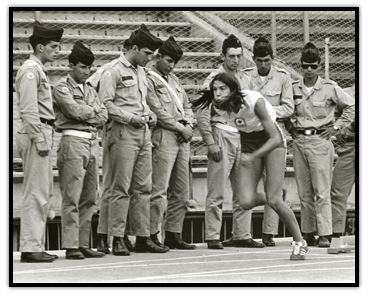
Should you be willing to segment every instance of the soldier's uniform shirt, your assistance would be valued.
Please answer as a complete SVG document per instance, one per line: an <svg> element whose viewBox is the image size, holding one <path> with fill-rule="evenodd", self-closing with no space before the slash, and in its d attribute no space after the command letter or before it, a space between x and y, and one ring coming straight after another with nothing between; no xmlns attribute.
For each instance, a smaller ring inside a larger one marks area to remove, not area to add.
<svg viewBox="0 0 368 294"><path fill-rule="evenodd" d="M138 65L136 68L128 62L123 54L119 57L119 62L112 64L111 67L107 67L101 76L99 94L101 101L103 101L108 111L110 118L118 122L125 124L129 123L134 115L149 115L152 113L146 102L147 92L147 82L144 68ZM103 82L104 87L100 87Z"/></svg>
<svg viewBox="0 0 368 294"><path fill-rule="evenodd" d="M289 73L283 69L278 68L272 65L269 73L262 82L262 76L260 76L256 67L248 68L242 71L250 78L250 90L256 91L262 94L271 104L275 109L277 118L288 118L293 114L294 108L293 96L291 80Z"/></svg>
<svg viewBox="0 0 368 294"><path fill-rule="evenodd" d="M15 80L15 85L20 115L22 122L17 132L16 141L17 151L22 159L23 165L24 177L22 191L20 252L41 252L45 250L44 246L45 228L49 208L53 190L53 176L52 171L53 165L51 153L47 156L42 157L37 153L36 142L45 142L51 151L53 142L53 131L52 126L41 122L40 119L52 120L55 118L52 106L51 87L47 74L47 70L38 58L31 54L29 61L24 62L18 71Z"/></svg>
<svg viewBox="0 0 368 294"><path fill-rule="evenodd" d="M96 137L89 139L81 137L69 135L63 135L60 140L58 152L57 163L59 171L59 176L60 188L62 196L62 232L63 248L89 248L90 231L91 221L96 202L99 160L99 146ZM87 84L83 84L84 92L72 77L68 74L66 78L61 79L55 87L53 92L55 109L57 118L56 123L57 131L74 130L96 134L97 128L103 125L107 120L107 111L105 107L99 100L97 93L92 87ZM99 111L95 113L94 106L99 106Z"/></svg>
<svg viewBox="0 0 368 294"><path fill-rule="evenodd" d="M68 74L66 78L62 79L55 87L54 92L54 98L55 100L54 107L57 119L55 125L57 131L67 130L70 129L88 132L97 132L97 127L100 127L107 119L107 111L105 105L100 102L98 95L94 88L87 83L83 85L83 91L72 77ZM101 108L100 112L96 113L94 109L94 104Z"/></svg>
<svg viewBox="0 0 368 294"><path fill-rule="evenodd" d="M147 91L147 83L145 69L139 66L135 67L128 62L124 55L121 55L117 62L113 62L102 72L99 84L99 98L105 105L112 120L107 130L107 142L111 157L111 191L109 207L110 232L112 236L123 237L125 233L128 209L131 227L131 235L145 237L150 235L150 219L149 214L152 185L152 163L151 132L146 123L141 129L136 129L128 123L134 115L143 116L154 115L146 103Z"/></svg>
<svg viewBox="0 0 368 294"><path fill-rule="evenodd" d="M301 231L305 233L311 233L316 231L319 236L331 235L332 231L331 201L330 192L332 177L332 173L334 149L330 139L326 139L317 134L308 136L299 133L298 138L293 140L293 162L298 191L301 203ZM293 124L298 129L321 129L333 125L344 126L344 120L349 121L354 117L355 109L355 105L354 100L341 89L334 81L318 78L312 90L309 94L302 80L293 82L293 91L296 113ZM337 105L343 110L342 116L335 121L334 115Z"/></svg>
<svg viewBox="0 0 368 294"><path fill-rule="evenodd" d="M343 122L352 121L355 114L355 105L354 100L339 87L336 82L318 77L318 78L311 92L308 93L304 84L303 80L293 82L293 91L296 113L294 127L305 129L312 128L319 129L327 126L333 124L337 126L343 127L347 124ZM336 107L343 109L342 114L335 123L334 114Z"/></svg>
<svg viewBox="0 0 368 294"><path fill-rule="evenodd" d="M179 133L185 126L178 121L188 122L193 123L193 113L187 95L178 78L172 72L165 77L156 69L152 67L152 71L166 79L168 83L175 92L183 107L184 113L179 110L176 99L168 88L155 76L148 71L147 79L148 81L148 94L147 101L151 109L157 116L158 120L157 125L154 129L152 135L153 150L152 151L152 194L150 208L150 233L154 234L161 230L161 225L166 206L166 197L167 199L167 207L165 220L165 224L163 230L172 232L181 233L187 208L185 204L190 192L189 181L189 171L190 143L179 143L177 140ZM171 192L167 195L168 186Z"/></svg>
<svg viewBox="0 0 368 294"><path fill-rule="evenodd" d="M52 103L51 90L51 85L47 76L47 69L36 56L30 54L30 57L20 68L17 73L15 81L15 85L18 101L19 110L22 121L22 127L20 131L23 133L27 132L33 142L42 142L45 140L41 129L42 122L41 124L40 118L48 120L54 120L55 116Z"/></svg>
<svg viewBox="0 0 368 294"><path fill-rule="evenodd" d="M243 90L250 89L250 79L243 71L239 70L238 70L235 75L240 85L242 91ZM223 64L219 68L214 70L205 80L202 86L203 89L205 90L209 90L209 87L211 82L216 75L220 73L226 72L226 71Z"/></svg>

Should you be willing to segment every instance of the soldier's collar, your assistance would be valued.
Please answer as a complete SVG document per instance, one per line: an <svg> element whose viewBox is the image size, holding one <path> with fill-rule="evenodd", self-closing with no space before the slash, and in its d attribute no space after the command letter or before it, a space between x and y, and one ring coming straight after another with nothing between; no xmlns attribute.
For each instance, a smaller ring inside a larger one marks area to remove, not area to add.
<svg viewBox="0 0 368 294"><path fill-rule="evenodd" d="M35 56L36 55L31 54L30 56L30 60L32 60L36 62L38 64L39 64L44 72L47 72L47 69L44 65L40 60L40 59Z"/></svg>
<svg viewBox="0 0 368 294"><path fill-rule="evenodd" d="M70 74L69 72L67 76L67 81L70 83L73 88L79 88L78 84L77 83L74 79Z"/></svg>

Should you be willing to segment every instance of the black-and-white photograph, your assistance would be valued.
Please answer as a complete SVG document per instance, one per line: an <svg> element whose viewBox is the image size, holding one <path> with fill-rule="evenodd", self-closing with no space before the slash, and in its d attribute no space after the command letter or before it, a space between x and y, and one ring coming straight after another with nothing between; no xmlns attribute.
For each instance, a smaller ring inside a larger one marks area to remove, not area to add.
<svg viewBox="0 0 368 294"><path fill-rule="evenodd" d="M13 252L9 286L68 284L114 284L119 287L178 284L184 285L225 284L250 287L284 284L359 286L358 255L355 250L355 237L358 233L358 187L355 183L355 174L358 169L355 158L355 97L356 55L359 6L322 8L272 7L190 7L186 10L170 7L88 7L84 8L10 7L9 12L12 63L13 83L9 92L13 126L10 138L13 176L9 212L13 239L9 241Z"/></svg>

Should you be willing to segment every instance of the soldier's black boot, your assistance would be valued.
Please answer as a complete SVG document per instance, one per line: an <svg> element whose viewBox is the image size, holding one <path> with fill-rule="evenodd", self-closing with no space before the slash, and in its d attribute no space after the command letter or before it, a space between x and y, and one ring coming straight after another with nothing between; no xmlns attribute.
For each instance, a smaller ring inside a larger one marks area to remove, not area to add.
<svg viewBox="0 0 368 294"><path fill-rule="evenodd" d="M97 250L98 252L102 252L106 254L109 254L110 252L108 243L108 239L107 234L97 234Z"/></svg>
<svg viewBox="0 0 368 294"><path fill-rule="evenodd" d="M165 231L165 238L164 245L168 246L171 249L180 249L191 250L196 249L196 246L185 242L180 238L180 233Z"/></svg>
<svg viewBox="0 0 368 294"><path fill-rule="evenodd" d="M123 256L129 256L130 254L130 253L125 244L123 237L115 237L114 235L113 240L113 253L114 255Z"/></svg>

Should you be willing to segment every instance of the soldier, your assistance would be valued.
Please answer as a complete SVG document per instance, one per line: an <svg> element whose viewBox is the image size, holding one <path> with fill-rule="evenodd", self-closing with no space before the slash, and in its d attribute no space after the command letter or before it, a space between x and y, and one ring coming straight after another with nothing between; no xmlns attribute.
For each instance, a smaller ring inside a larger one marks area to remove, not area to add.
<svg viewBox="0 0 368 294"><path fill-rule="evenodd" d="M334 167L331 189L332 222L333 232L333 237L338 237L344 235L345 231L346 215L347 200L350 194L355 181L355 117L354 121L346 127L343 127L336 136L337 138L337 144L336 153L339 155ZM351 88L344 89L351 97L355 99L355 84Z"/></svg>
<svg viewBox="0 0 368 294"><path fill-rule="evenodd" d="M150 199L152 187L152 163L151 134L150 128L155 126L157 118L146 103L147 89L146 75L143 67L150 61L155 50L162 46L162 41L151 34L146 27L142 24L140 29L134 32L130 39L131 47L126 53L120 56L118 62L106 68L101 76L99 94L100 98L104 103L112 120L109 126L107 141L111 159L111 191L109 207L109 214L111 233L113 237L113 255L130 255L123 238L125 233L128 211L129 211L131 234L136 236L135 252L144 252L163 253L169 251L164 248L155 245L150 238Z"/></svg>
<svg viewBox="0 0 368 294"><path fill-rule="evenodd" d="M205 232L209 249L223 249L223 246L227 247L232 246L240 247L261 248L266 246L253 240L251 234L251 211L244 210L239 204L238 193L234 186L237 176L237 172L240 156L240 137L239 132L236 128L233 120L227 120L217 106L213 104L211 106L198 108L196 115L199 130L204 142L208 147L208 168L207 179L208 193L206 199L205 222L206 227ZM221 55L224 61L220 68L211 73L204 83L203 88L209 91L209 86L214 77L223 72L227 72L234 75L237 79L242 90L249 89L250 84L250 80L243 72L238 70L239 65L243 52L242 44L236 36L230 35L223 43ZM219 242L222 219L222 207L226 191L226 183L228 177L232 185L233 199L233 237L221 243ZM193 103L195 107L199 103Z"/></svg>
<svg viewBox="0 0 368 294"><path fill-rule="evenodd" d="M20 244L21 262L53 262L58 256L45 253L44 242L45 228L53 190L53 181L51 148L53 144L53 124L55 117L52 105L51 85L48 78L45 63L54 61L57 57L59 52L59 44L64 29L58 28L53 29L42 26L39 22L35 22L33 33L29 39L34 52L27 61L25 61L18 71L15 80L15 86L21 120L21 124L18 130L16 140L17 150L23 162L24 177L22 191Z"/></svg>
<svg viewBox="0 0 368 294"><path fill-rule="evenodd" d="M102 167L102 178L103 183L101 191L101 196L99 206L99 221L97 229L97 251L102 252L106 254L110 253L108 238L109 224L109 205L111 190L111 172L110 153L108 148L107 139L107 134L111 118L106 123L103 128L101 142L103 150ZM101 77L101 73L109 66L111 66L119 61L119 58L114 60L109 64L106 64L87 80L95 89L99 90L99 82ZM134 251L134 247L131 243L127 235L127 231L123 238L127 248L130 252ZM124 40L124 48L123 53L130 49L131 45L129 39Z"/></svg>
<svg viewBox="0 0 368 294"><path fill-rule="evenodd" d="M285 134L285 127L283 121L293 114L294 106L294 102L292 96L292 82L289 73L283 69L277 68L272 64L273 58L273 50L271 45L267 39L260 37L255 41L253 49L253 59L257 67L254 67L245 69L244 71L249 77L251 81L250 89L261 93L271 104L275 109L277 117L276 121ZM273 237L278 234L279 217L277 213L267 204L264 207L264 214L262 236L263 243L267 246L276 246ZM264 173L263 179L265 180L266 174Z"/></svg>
<svg viewBox="0 0 368 294"><path fill-rule="evenodd" d="M97 192L99 145L97 139L97 128L101 128L107 120L107 111L104 105L100 102L97 92L90 85L85 83L90 74L91 66L94 60L94 54L79 41L74 46L68 58L71 71L65 78L58 82L53 92L54 98L54 107L56 115L56 131L62 132L58 153L57 163L59 171L60 186L62 197L62 247L66 249L66 259L78 259L101 257L105 254L91 250L89 245L90 237L91 221L96 202Z"/></svg>
<svg viewBox="0 0 368 294"><path fill-rule="evenodd" d="M332 233L331 198L330 193L334 152L330 137L338 134L339 130L344 126L344 121L351 121L355 114L355 101L339 87L336 82L328 79L323 79L317 74L320 67L321 60L318 49L313 43L309 42L302 48L301 63L304 79L293 82L293 93L296 112L292 128L288 127L289 131L293 138L293 162L298 192L301 204L301 230L304 234L305 239L310 246L316 246L317 242L315 236L316 230L319 237L318 247L330 247L328 238ZM342 111L342 115L335 122L334 115L337 105Z"/></svg>
<svg viewBox="0 0 368 294"><path fill-rule="evenodd" d="M152 242L161 247L166 246L172 249L195 249L196 246L185 243L180 237L187 208L185 203L189 198L190 189L189 184L190 141L193 135L193 113L185 91L178 78L171 72L184 53L171 35L159 49L156 62L152 69L148 73L148 93L147 102L152 110L157 116L157 125L154 129L152 135L153 149L152 154L152 191L150 211L150 231ZM165 231L165 237L164 246L159 242L158 235L166 206L167 208L164 227ZM169 187L170 193L166 195Z"/></svg>

